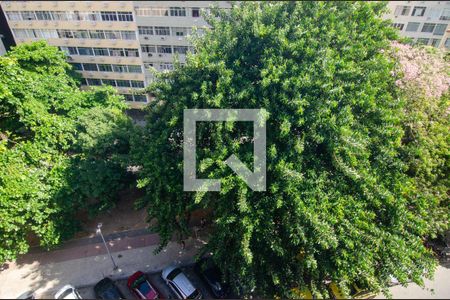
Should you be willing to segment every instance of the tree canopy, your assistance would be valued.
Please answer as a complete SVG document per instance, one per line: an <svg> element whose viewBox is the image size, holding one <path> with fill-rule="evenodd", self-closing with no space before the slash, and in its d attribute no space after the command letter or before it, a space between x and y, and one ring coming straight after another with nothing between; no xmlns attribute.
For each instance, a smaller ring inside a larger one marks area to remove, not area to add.
<svg viewBox="0 0 450 300"><path fill-rule="evenodd" d="M113 205L117 190L123 187L126 182L125 156L129 149L127 132L131 129L132 124L123 112L125 105L112 87L106 87L82 92L62 52L42 41L18 46L0 59L0 263L15 258L17 254L24 253L28 250L30 237L36 235L42 246L49 247L56 245L64 239L69 237L79 229L76 214L81 208L94 212Z"/></svg>
<svg viewBox="0 0 450 300"><path fill-rule="evenodd" d="M142 168L138 185L147 192L139 205L148 209L149 219L156 219L163 247L176 231L185 231L190 211L205 208L212 209L213 231L204 250L213 252L213 258L229 280L248 292L254 288L262 296L296 297L290 293L293 287L308 287L316 295L328 295L324 283L334 281L348 294L352 283L376 291L385 290L393 275L402 283L411 281L421 284L424 277L432 274L436 264L431 251L424 246L423 239L446 226L445 209L432 193L425 197L414 197L420 186L414 176L407 172L409 165L404 147L405 117L405 95L395 83L403 76L395 71L399 60L389 55L391 41L396 38L396 31L380 17L386 4L360 2L245 2L225 11L213 10L207 19L212 28L194 40L195 55L189 55L185 65L169 73L162 73L149 89L158 100L149 106L147 124L135 146L134 157ZM224 164L224 160L234 153L252 170L252 147L250 125L243 122L199 122L197 126L197 178L221 179L221 192L183 192L183 110L194 108L263 108L268 111L267 128L267 192L254 192Z"/></svg>

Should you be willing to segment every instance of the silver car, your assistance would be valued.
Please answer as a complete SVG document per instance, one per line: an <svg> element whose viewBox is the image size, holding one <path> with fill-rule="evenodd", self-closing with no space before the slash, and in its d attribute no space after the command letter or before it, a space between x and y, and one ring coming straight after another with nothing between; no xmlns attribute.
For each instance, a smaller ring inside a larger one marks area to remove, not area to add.
<svg viewBox="0 0 450 300"><path fill-rule="evenodd" d="M187 277L180 268L173 266L165 268L162 272L162 278L171 289L176 295L178 299L201 299L202 295L199 290L195 288Z"/></svg>
<svg viewBox="0 0 450 300"><path fill-rule="evenodd" d="M76 288L71 285L66 285L60 289L55 295L55 299L82 299L82 298Z"/></svg>

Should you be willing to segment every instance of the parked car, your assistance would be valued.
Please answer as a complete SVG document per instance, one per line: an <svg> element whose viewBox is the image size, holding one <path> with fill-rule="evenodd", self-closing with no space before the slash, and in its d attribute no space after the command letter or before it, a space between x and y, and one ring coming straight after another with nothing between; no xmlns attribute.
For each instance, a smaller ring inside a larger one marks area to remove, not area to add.
<svg viewBox="0 0 450 300"><path fill-rule="evenodd" d="M144 273L140 271L137 271L132 275L128 278L127 285L131 292L139 299L155 299L159 298L159 294L156 290L149 282L146 277Z"/></svg>
<svg viewBox="0 0 450 300"><path fill-rule="evenodd" d="M162 278L171 289L176 295L178 299L201 299L202 295L198 289L196 289L180 268L175 267L171 266L166 268L162 272Z"/></svg>
<svg viewBox="0 0 450 300"><path fill-rule="evenodd" d="M215 297L220 298L226 298L229 290L229 285L228 285L222 281L222 274L218 267L215 265L211 259L202 259L195 265L194 269L199 276L205 281L212 291Z"/></svg>
<svg viewBox="0 0 450 300"><path fill-rule="evenodd" d="M126 299L118 288L110 278L106 277L97 283L94 287L94 291L97 299L111 300L116 299Z"/></svg>
<svg viewBox="0 0 450 300"><path fill-rule="evenodd" d="M76 288L71 285L66 285L60 289L55 295L55 299L82 299L82 298Z"/></svg>

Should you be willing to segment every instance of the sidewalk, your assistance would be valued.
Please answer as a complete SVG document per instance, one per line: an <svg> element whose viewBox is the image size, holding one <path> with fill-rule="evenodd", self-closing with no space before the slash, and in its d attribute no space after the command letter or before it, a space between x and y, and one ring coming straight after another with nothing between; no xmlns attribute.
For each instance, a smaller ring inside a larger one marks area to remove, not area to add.
<svg viewBox="0 0 450 300"><path fill-rule="evenodd" d="M159 239L156 234L147 234L134 236L117 237L114 241L109 242L113 257L119 267L117 271L113 271L113 266L103 244L96 239L92 241L78 241L80 245L48 252L26 254L15 262L9 264L7 269L0 273L0 298L16 298L20 295L29 291L34 292L37 298L41 297L52 298L55 292L64 285L69 284L79 287L95 284L105 276L109 276L114 279L123 279L138 270L145 272L155 272L170 264L185 264L193 262L193 257L201 246L205 243L201 238L197 239L189 238L186 242L186 248L182 251L179 243L171 242L158 254L154 256L153 251L158 247Z"/></svg>

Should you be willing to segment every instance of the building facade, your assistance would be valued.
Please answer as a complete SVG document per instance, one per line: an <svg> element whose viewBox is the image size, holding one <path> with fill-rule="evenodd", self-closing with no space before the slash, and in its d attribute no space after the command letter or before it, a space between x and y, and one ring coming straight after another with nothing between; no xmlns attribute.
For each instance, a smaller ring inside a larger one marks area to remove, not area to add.
<svg viewBox="0 0 450 300"><path fill-rule="evenodd" d="M126 100L131 107L140 107L150 100L149 96L138 92L153 80L151 70L164 71L173 69L175 56L184 64L187 52L191 50L188 38L194 27L202 28L207 25L201 14L201 10L206 9L214 3L223 8L228 8L232 5L227 1L214 2L208 1L77 1L2 1L1 6L17 44L44 39L51 45L56 46L67 53L69 62L83 77L83 87L106 84L116 87L120 94L124 95Z"/></svg>
<svg viewBox="0 0 450 300"><path fill-rule="evenodd" d="M387 4L390 12L384 16L392 20L393 26L399 29L401 36L411 38L413 43L428 45L449 50L450 48L449 32L450 14L450 1L391 1Z"/></svg>

